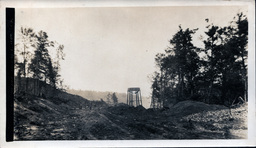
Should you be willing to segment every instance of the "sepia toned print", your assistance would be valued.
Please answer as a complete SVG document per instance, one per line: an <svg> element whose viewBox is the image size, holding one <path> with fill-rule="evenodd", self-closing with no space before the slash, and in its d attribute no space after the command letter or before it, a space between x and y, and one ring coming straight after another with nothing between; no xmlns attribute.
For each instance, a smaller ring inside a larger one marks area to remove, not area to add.
<svg viewBox="0 0 256 148"><path fill-rule="evenodd" d="M248 109L248 11L246 6L170 6L166 7L119 7L63 8L15 8L15 19L14 98L14 140L20 141L25 140L128 140L203 139L248 139L248 133L247 119Z"/></svg>

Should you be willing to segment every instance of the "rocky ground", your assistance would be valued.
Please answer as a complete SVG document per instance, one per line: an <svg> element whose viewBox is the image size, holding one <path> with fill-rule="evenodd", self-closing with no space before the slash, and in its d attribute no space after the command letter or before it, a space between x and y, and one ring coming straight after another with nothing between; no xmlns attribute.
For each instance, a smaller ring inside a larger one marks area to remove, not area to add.
<svg viewBox="0 0 256 148"><path fill-rule="evenodd" d="M28 95L25 97L15 97L14 105L15 113L14 120L15 124L14 137L15 140L98 140L107 140L154 139L242 139L247 138L247 104L240 105L230 109L226 107L217 105L209 105L201 102L189 101L180 102L169 109L161 110L146 109L141 106L137 107L131 107L124 104L119 104L116 106L108 106L105 102L95 101L89 101L81 97L65 93L51 98L42 98Z"/></svg>

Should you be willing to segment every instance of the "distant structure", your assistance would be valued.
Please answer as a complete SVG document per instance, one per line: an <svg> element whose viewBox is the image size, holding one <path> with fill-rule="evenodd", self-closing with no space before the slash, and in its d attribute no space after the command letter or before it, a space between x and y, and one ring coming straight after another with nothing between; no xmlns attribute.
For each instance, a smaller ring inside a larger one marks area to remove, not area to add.
<svg viewBox="0 0 256 148"><path fill-rule="evenodd" d="M142 103L141 91L139 87L135 87L133 88L128 88L127 93L127 103L129 106L133 106L136 107L143 104Z"/></svg>

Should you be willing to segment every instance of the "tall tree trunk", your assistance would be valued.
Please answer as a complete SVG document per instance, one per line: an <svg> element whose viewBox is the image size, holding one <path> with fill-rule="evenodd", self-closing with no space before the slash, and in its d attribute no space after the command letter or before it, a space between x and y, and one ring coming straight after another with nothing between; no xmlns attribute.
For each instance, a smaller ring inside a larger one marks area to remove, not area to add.
<svg viewBox="0 0 256 148"><path fill-rule="evenodd" d="M162 107L163 97L163 77L162 70L161 68L160 79L160 99L159 103L160 105L160 109Z"/></svg>
<svg viewBox="0 0 256 148"><path fill-rule="evenodd" d="M27 92L27 83L26 76L27 78L26 73L26 47L24 43L24 52L23 56L24 62L24 71L25 85L25 92Z"/></svg>
<svg viewBox="0 0 256 148"><path fill-rule="evenodd" d="M183 101L184 99L184 75L182 71L181 76L181 97Z"/></svg>
<svg viewBox="0 0 256 148"><path fill-rule="evenodd" d="M37 91L37 96L40 96L41 91L40 90L40 82L38 78L37 80L37 87L38 93Z"/></svg>
<svg viewBox="0 0 256 148"><path fill-rule="evenodd" d="M227 83L226 76L226 72L223 73L222 81L222 85L221 96L221 101L223 105L225 102L226 97L228 97L230 99L230 96L227 96ZM230 102L230 100L228 101Z"/></svg>
<svg viewBox="0 0 256 148"><path fill-rule="evenodd" d="M34 88L33 86L34 95L36 95L36 79L32 80L34 81Z"/></svg>
<svg viewBox="0 0 256 148"><path fill-rule="evenodd" d="M20 91L21 85L21 77L20 70L18 71L17 80L18 81L17 90L18 94L20 94L21 89Z"/></svg>
<svg viewBox="0 0 256 148"><path fill-rule="evenodd" d="M194 90L193 79L192 72L190 72L189 85L190 83L190 96L191 98L194 94Z"/></svg>
<svg viewBox="0 0 256 148"><path fill-rule="evenodd" d="M181 68L179 68L178 74L179 72L178 76L179 82L178 95L179 100L183 100L181 99L182 97L182 92L183 94L182 90L182 86L183 88L182 83L182 79Z"/></svg>
<svg viewBox="0 0 256 148"><path fill-rule="evenodd" d="M167 99L166 92L166 88L167 90L166 85L166 74L164 74L163 85L164 83L163 90L163 95L164 93L163 100L163 107L166 107L167 103L166 97Z"/></svg>
<svg viewBox="0 0 256 148"><path fill-rule="evenodd" d="M244 100L247 101L248 101L248 82L247 75L247 71L245 63L244 56L242 55L242 61L243 71L244 75L243 73L243 78L245 82L244 83ZM241 53L243 54L245 53Z"/></svg>
<svg viewBox="0 0 256 148"><path fill-rule="evenodd" d="M210 62L209 60L210 66L210 82L208 94L208 97L206 99L208 100L205 100L205 103L209 103L209 101L212 95L213 83L214 79L213 68L213 54L214 46L213 48L214 42L214 38L212 35L211 40L211 47L210 45L211 49L211 52L209 58L210 56Z"/></svg>

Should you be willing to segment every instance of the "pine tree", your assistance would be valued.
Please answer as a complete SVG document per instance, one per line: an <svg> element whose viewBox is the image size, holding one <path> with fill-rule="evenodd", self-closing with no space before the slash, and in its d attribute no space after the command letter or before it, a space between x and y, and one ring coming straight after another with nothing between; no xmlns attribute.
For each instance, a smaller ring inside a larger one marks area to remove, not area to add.
<svg viewBox="0 0 256 148"><path fill-rule="evenodd" d="M199 68L199 57L197 53L198 48L195 47L192 42L192 34L194 34L197 29L193 30L188 29L184 30L179 25L179 29L170 41L171 47L164 51L166 52L157 54L155 60L156 64L159 68L159 72L153 77L152 92L152 99L153 101L152 106L159 108L165 107L171 102L175 102L176 99L180 100L184 100L194 95L196 87L195 88L196 83L195 81L198 74Z"/></svg>
<svg viewBox="0 0 256 148"><path fill-rule="evenodd" d="M118 104L118 99L115 92L112 94L112 96L113 104L116 105Z"/></svg>
<svg viewBox="0 0 256 148"><path fill-rule="evenodd" d="M39 81L42 80L46 83L47 81L47 77L49 80L49 65L51 57L50 56L47 48L51 46L53 46L53 42L51 42L48 40L48 36L46 32L40 31L36 36L37 40L37 44L35 45L36 49L34 52L34 56L32 60L31 61L30 68L33 73L33 78L36 79L34 86L35 86L34 93L34 94L38 95L40 94Z"/></svg>
<svg viewBox="0 0 256 148"><path fill-rule="evenodd" d="M107 104L112 104L111 100L112 96L109 92L106 97L107 99Z"/></svg>
<svg viewBox="0 0 256 148"><path fill-rule="evenodd" d="M31 53L32 54L28 49L32 47L35 43L35 34L33 30L34 29L29 28L25 28L21 27L19 34L18 40L20 41L17 45L16 43L16 48L15 53L16 51L16 56L18 55L17 54L22 56L22 59L19 60L17 57L16 63L17 65L18 63L18 67L15 68L17 68L19 72L18 73L20 78L18 79L21 81L24 81L24 88L23 88L20 86L19 85L20 89L22 88L26 93L28 90L28 79L27 79L29 71L28 65L30 61L31 57ZM24 79L22 80L21 79L22 75ZM21 82L17 82L20 84L21 86ZM21 61L23 62L18 62Z"/></svg>
<svg viewBox="0 0 256 148"><path fill-rule="evenodd" d="M236 15L238 17L236 22L237 28L235 33L236 37L234 38L233 38L237 44L238 53L237 57L242 59L240 63L242 67L242 71L244 84L244 99L248 101L248 83L247 66L247 61L248 53L247 49L248 39L248 22L247 17L242 13L240 13Z"/></svg>
<svg viewBox="0 0 256 148"><path fill-rule="evenodd" d="M63 90L65 86L61 83L64 81L60 79L61 75L59 73L61 69L60 65L60 61L63 60L64 60L65 55L63 51L64 47L63 45L59 45L56 49L56 58L54 63L52 63L53 65L53 72L55 73L51 74L55 76L54 77L54 79L53 78L50 80L54 80L55 81L53 82L52 82L55 88L58 87L56 88L61 89Z"/></svg>

